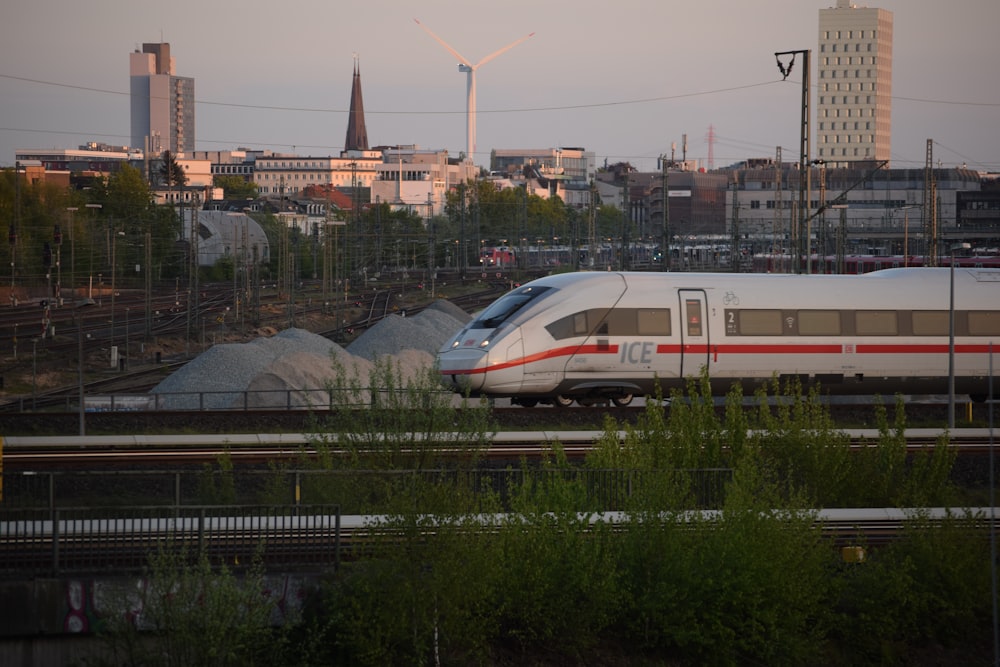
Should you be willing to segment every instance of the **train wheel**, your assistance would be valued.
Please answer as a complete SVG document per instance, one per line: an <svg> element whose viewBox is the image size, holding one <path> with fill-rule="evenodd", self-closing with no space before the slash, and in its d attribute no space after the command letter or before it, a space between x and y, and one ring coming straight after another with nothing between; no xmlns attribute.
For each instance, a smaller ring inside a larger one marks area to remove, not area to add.
<svg viewBox="0 0 1000 667"><path fill-rule="evenodd" d="M562 395L557 395L553 400L554 406L559 407L565 408L571 406L574 400L573 398Z"/></svg>
<svg viewBox="0 0 1000 667"><path fill-rule="evenodd" d="M623 407L628 406L632 402L633 398L633 394L626 394L618 396L612 398L612 402L619 407Z"/></svg>

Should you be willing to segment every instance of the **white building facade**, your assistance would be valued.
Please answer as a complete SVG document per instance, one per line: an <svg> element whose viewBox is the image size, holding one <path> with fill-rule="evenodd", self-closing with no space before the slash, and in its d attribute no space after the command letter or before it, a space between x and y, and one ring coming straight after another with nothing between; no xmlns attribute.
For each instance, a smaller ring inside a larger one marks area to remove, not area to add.
<svg viewBox="0 0 1000 667"><path fill-rule="evenodd" d="M382 163L381 151L365 151L363 155L335 157L304 157L289 155L277 155L258 157L255 161L253 173L253 181L258 187L258 192L264 196L280 196L293 197L309 186L331 185L335 187L371 187L376 177L376 167Z"/></svg>
<svg viewBox="0 0 1000 667"><path fill-rule="evenodd" d="M376 177L371 186L371 203L385 203L396 209L410 210L425 219L444 214L447 192L461 183L477 178L479 168L468 161L461 162L449 158L447 150L427 150L414 147L395 147L383 150L384 162L376 167Z"/></svg>
<svg viewBox="0 0 1000 667"><path fill-rule="evenodd" d="M848 166L849 162L889 160L891 136L892 56L893 28L893 13L883 9L859 7L847 0L837 0L836 7L819 10L818 100L816 118L817 158L823 160L830 166Z"/></svg>

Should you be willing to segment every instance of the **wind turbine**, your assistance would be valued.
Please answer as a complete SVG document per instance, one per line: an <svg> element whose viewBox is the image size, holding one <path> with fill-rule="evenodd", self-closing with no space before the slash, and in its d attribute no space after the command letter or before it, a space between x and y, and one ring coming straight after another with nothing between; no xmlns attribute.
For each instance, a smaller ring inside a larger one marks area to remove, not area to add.
<svg viewBox="0 0 1000 667"><path fill-rule="evenodd" d="M455 57L459 60L458 71L467 73L467 149L466 156L469 161L473 160L476 148L476 72L479 67L530 38L536 33L533 32L521 38L483 58L477 63L473 64L425 26L418 19L414 19L416 23Z"/></svg>

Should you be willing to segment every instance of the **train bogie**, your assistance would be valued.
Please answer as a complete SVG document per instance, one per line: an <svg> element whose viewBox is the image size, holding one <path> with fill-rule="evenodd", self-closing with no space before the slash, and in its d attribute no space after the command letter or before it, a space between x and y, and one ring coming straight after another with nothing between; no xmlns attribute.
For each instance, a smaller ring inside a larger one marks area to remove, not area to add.
<svg viewBox="0 0 1000 667"><path fill-rule="evenodd" d="M438 353L441 376L458 391L510 399L520 405L610 402L624 406L632 397L683 386L689 378L705 373L714 393L725 393L736 381L752 387L770 382L774 376L816 383L827 393L942 393L948 390L951 367L956 391L984 396L988 383L989 356L994 341L1000 342L1000 269L892 269L863 275L720 274L586 272L548 276L519 287L488 307Z"/></svg>

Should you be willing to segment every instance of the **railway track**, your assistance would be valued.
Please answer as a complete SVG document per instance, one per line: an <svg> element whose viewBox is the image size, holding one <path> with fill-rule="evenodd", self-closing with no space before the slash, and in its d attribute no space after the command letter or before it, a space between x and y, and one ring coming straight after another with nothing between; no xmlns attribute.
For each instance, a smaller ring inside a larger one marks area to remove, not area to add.
<svg viewBox="0 0 1000 667"><path fill-rule="evenodd" d="M95 466L133 468L144 465L211 464L223 457L240 464L256 464L268 462L292 462L316 455L315 436L298 433L259 433L247 434L65 436L5 437L2 441L2 459L5 469L11 472L34 469L46 470ZM487 460L502 461L536 460L550 452L552 444L557 442L570 459L582 459L607 432L599 430L554 430L550 431L509 431L496 433L480 456ZM987 454L994 445L994 434L988 429L957 429L948 434L948 442L963 456ZM442 457L467 457L474 443L464 442L461 434L443 434L432 443L422 444L420 434L413 434L414 452L433 448ZM916 452L934 444L947 432L940 429L911 429L904 432L908 450ZM880 438L878 429L845 429L853 449L863 449ZM619 430L618 437L623 442L627 432ZM337 454L335 439L331 450ZM400 448L395 440L392 446Z"/></svg>
<svg viewBox="0 0 1000 667"><path fill-rule="evenodd" d="M313 432L326 416L337 417L337 410L311 408L294 404L305 396L315 396L321 402L325 400L323 390L301 390L288 390L287 400L277 402L283 407L246 409L173 411L154 409L154 405L145 406L129 405L127 401L116 403L130 408L84 413L84 434L163 433L181 432L224 433L270 432L275 433ZM490 419L498 430L600 430L609 417L621 424L636 424L646 411L644 407L595 406L586 408L576 406L571 408L538 407L534 408L494 407ZM0 410L0 435L25 435L71 436L80 434L79 389L67 387L36 398L34 412L31 397L24 397L19 404L10 404ZM870 403L832 404L828 407L830 416L837 428L870 428L880 423L876 413L880 403L873 397ZM947 424L947 404L943 403L905 404L906 422L910 427L939 428ZM965 403L958 407L959 426L963 428L988 425L990 405ZM132 391L121 394L115 376L87 385L86 395L118 395L125 399L150 395ZM179 365L163 369L150 369L123 380L131 386L141 383L152 386ZM890 424L895 420L895 405L888 405L885 410ZM719 406L720 416L726 408Z"/></svg>
<svg viewBox="0 0 1000 667"><path fill-rule="evenodd" d="M130 329L133 341L139 341L143 337L145 324L138 315L128 320L127 311L129 302L123 298L116 306L117 322L111 315L110 306L96 306L77 312L65 309L53 311L53 323L60 336L56 340L43 339L41 347L35 346L46 359L63 358L67 367L74 367L80 363L78 348L82 343L79 338L86 339L86 349L121 344L129 339ZM191 357L176 357L153 364L143 364L102 377L86 380L83 385L83 395L119 393L142 393L157 385L163 378L186 364ZM231 300L231 295L214 291L205 294L200 311L191 316L185 312L178 301L161 296L162 309L159 301L153 304L157 309L153 321L152 335L159 337L187 337L192 320L202 321L211 314L215 320L215 313ZM317 332L324 337L339 341L362 332L395 313L391 299L395 286L389 284L384 288L358 297L352 302L354 309L363 315L342 326ZM0 404L0 413L14 413L28 410L46 410L79 403L80 385L72 385L15 397ZM474 310L491 301L504 289L500 283L488 283L485 289L448 299L465 310ZM328 307L318 300L299 306L295 312L303 316L320 314ZM289 322L289 315L276 311L260 319L262 324L271 324L280 327ZM34 352L30 344L22 342L21 362L29 375ZM407 308L408 314L416 314L433 304L429 302ZM93 369L88 366L82 369L87 376L93 376ZM17 327L11 327L12 337L16 339ZM21 326L22 335L28 330L26 324ZM275 298L272 305L284 305ZM131 308L141 311L135 302Z"/></svg>

